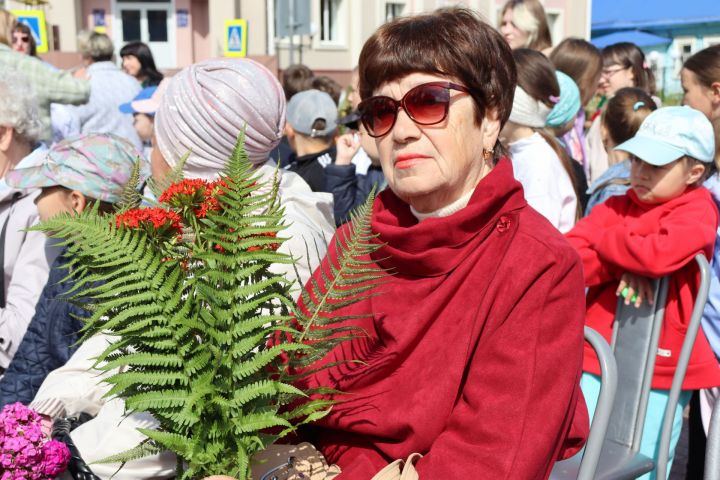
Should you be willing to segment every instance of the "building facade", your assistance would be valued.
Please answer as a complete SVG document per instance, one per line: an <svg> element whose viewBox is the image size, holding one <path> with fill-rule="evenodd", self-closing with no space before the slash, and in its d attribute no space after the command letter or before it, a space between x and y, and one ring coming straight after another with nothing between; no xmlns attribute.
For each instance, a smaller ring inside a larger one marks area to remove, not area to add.
<svg viewBox="0 0 720 480"><path fill-rule="evenodd" d="M87 29L105 32L113 39L117 49L128 41L140 40L150 44L159 69L174 70L207 58L222 56L226 39L225 20L242 18L247 20L247 54L279 69L293 63L304 63L314 70L335 76L346 77L355 65L364 42L379 25L397 16L430 11L440 7L460 4L476 10L495 26L505 0L294 0L293 27L297 33L290 38L289 0L47 0L36 6L27 6L25 0L0 0L7 9L40 9L45 12L52 51L47 55L50 62L54 58L62 64L63 55L77 51L76 36L79 31ZM567 36L590 37L590 0L543 0L555 42Z"/></svg>

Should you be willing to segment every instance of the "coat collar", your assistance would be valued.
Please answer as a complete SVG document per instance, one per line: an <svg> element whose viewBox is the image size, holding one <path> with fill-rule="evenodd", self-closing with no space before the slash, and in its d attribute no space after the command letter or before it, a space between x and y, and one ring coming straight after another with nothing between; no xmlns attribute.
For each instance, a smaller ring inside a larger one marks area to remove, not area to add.
<svg viewBox="0 0 720 480"><path fill-rule="evenodd" d="M413 276L437 276L449 273L492 233L501 216L510 214L526 206L521 185L514 179L510 159L502 158L491 172L480 181L466 207L448 217L431 218L419 223L410 210L409 206L388 189L381 193L373 206L372 228L384 246L373 254L373 258L384 268L388 268L398 273Z"/></svg>

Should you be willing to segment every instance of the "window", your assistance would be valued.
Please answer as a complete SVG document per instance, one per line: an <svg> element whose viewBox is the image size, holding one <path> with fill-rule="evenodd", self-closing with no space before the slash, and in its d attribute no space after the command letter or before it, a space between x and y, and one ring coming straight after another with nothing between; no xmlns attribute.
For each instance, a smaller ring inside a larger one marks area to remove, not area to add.
<svg viewBox="0 0 720 480"><path fill-rule="evenodd" d="M562 18L560 11L554 11L551 9L546 9L546 15L548 26L550 32L551 38L553 44L559 43L560 39L564 38Z"/></svg>
<svg viewBox="0 0 720 480"><path fill-rule="evenodd" d="M141 33L140 22L141 14L140 10L121 10L122 30L122 38L123 42L138 41L141 39Z"/></svg>
<svg viewBox="0 0 720 480"><path fill-rule="evenodd" d="M167 18L167 10L148 10L147 15L149 39L150 42L164 42L168 41Z"/></svg>
<svg viewBox="0 0 720 480"><path fill-rule="evenodd" d="M390 2L385 4L385 21L388 22L393 20L398 17L402 16L404 10L405 4L401 3Z"/></svg>
<svg viewBox="0 0 720 480"><path fill-rule="evenodd" d="M320 7L320 42L337 43L341 40L339 38L338 23L340 5L342 0L321 0Z"/></svg>

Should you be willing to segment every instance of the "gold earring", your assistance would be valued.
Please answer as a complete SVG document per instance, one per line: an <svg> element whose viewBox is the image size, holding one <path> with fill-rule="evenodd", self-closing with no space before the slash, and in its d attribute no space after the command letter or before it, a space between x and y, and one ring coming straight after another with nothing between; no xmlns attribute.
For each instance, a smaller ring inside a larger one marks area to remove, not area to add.
<svg viewBox="0 0 720 480"><path fill-rule="evenodd" d="M491 159L494 152L494 149L487 149L483 148L483 158L486 162L487 161Z"/></svg>

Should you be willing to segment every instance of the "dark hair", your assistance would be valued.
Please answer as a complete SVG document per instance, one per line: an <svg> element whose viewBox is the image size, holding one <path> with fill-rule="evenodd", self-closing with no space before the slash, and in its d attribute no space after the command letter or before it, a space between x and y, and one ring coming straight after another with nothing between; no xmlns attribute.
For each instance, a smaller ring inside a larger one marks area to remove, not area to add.
<svg viewBox="0 0 720 480"><path fill-rule="evenodd" d="M549 97L559 97L560 89L553 64L547 57L538 51L525 48L513 50L513 57L516 64L518 76L518 87L522 88L529 96L551 108L555 105ZM573 161L557 140L554 135L544 128L533 128L533 130L540 134L557 155L573 186L577 199L581 198L583 193L580 189L571 162ZM578 200L576 208L576 220L580 218L581 212L581 206Z"/></svg>
<svg viewBox="0 0 720 480"><path fill-rule="evenodd" d="M511 49L500 33L466 8L453 7L439 9L431 13L398 18L381 26L366 42L361 52L359 62L359 89L362 100L368 98L384 83L394 81L413 73L420 72L450 77L468 88L475 105L475 120L477 125L481 125L487 110L495 110L502 127L510 115L516 80L516 72ZM503 152L499 141L495 149L494 160L499 159Z"/></svg>
<svg viewBox="0 0 720 480"><path fill-rule="evenodd" d="M326 93L331 96L335 103L338 104L342 90L342 86L338 82L327 76L318 76L316 77L312 77L309 81L306 89L315 89Z"/></svg>
<svg viewBox="0 0 720 480"><path fill-rule="evenodd" d="M629 87L618 90L613 98L609 100L606 108L603 114L602 120L612 141L616 145L626 141L635 136L645 118L653 111L657 109L655 102L646 91L635 87Z"/></svg>
<svg viewBox="0 0 720 480"><path fill-rule="evenodd" d="M282 78L282 85L287 101L294 95L299 92L312 88L309 84L309 82L314 76L313 71L305 65L301 64L294 64L289 66L283 71Z"/></svg>
<svg viewBox="0 0 720 480"><path fill-rule="evenodd" d="M139 62L141 66L139 73L144 79L143 86L155 86L159 84L164 77L162 73L157 70L151 50L147 45L139 41L134 41L128 43L122 47L119 53L121 57L130 56L134 56Z"/></svg>
<svg viewBox="0 0 720 480"><path fill-rule="evenodd" d="M685 61L683 67L695 74L700 84L708 88L710 88L714 82L720 82L720 43L704 49L694 54Z"/></svg>
<svg viewBox="0 0 720 480"><path fill-rule="evenodd" d="M633 74L635 86L646 91L653 96L656 92L655 77L646 62L645 56L641 49L633 43L627 42L621 42L604 47L602 52L604 68L613 65L619 65L625 68L630 68Z"/></svg>
<svg viewBox="0 0 720 480"><path fill-rule="evenodd" d="M504 6L502 10L502 16L509 9L513 9L513 17L515 17L515 12L519 9L526 9L527 13L533 18L534 22L531 22L537 27L534 29L524 28L523 22L513 21L516 27L528 34L528 44L524 47L540 51L552 47L552 41L547 20L546 13L541 3L537 0L509 0Z"/></svg>
<svg viewBox="0 0 720 480"><path fill-rule="evenodd" d="M580 89L582 106L586 105L596 93L603 66L603 58L599 49L585 40L577 38L566 38L555 47L549 57L557 70L561 71L571 77Z"/></svg>
<svg viewBox="0 0 720 480"><path fill-rule="evenodd" d="M37 56L36 45L35 39L29 26L24 23L18 21L11 32L20 32L29 36L29 47L30 45L29 55L35 57Z"/></svg>

